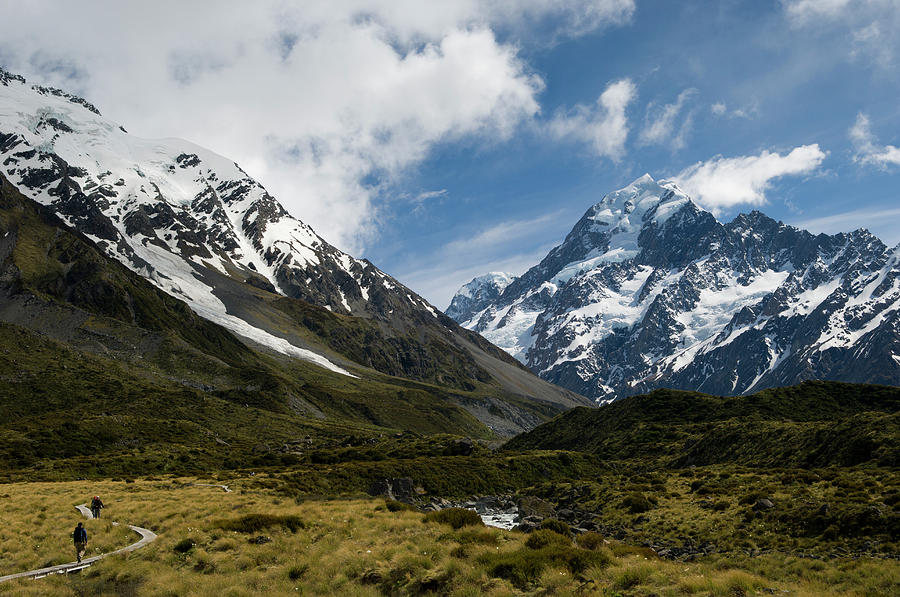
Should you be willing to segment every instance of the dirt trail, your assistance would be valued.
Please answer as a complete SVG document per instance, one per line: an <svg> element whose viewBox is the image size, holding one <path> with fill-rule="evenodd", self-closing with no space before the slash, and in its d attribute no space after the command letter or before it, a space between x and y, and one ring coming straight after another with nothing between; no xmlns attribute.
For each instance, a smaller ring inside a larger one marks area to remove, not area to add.
<svg viewBox="0 0 900 597"><path fill-rule="evenodd" d="M158 535L147 529L132 525L126 526L141 536L140 540L126 547L110 552L84 559L80 562L73 562L4 576L0 577L0 583L19 578L39 578L53 574L66 574L86 568L95 562L108 556L131 552L143 547L156 539ZM75 506L83 516L89 519L94 518L86 504ZM113 521L112 525L119 525Z"/></svg>

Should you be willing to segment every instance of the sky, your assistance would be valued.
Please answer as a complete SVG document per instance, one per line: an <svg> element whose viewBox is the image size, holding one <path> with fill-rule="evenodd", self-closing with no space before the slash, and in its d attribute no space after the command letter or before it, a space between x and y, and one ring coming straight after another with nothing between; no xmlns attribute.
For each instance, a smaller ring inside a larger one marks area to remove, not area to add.
<svg viewBox="0 0 900 597"><path fill-rule="evenodd" d="M0 66L30 80L80 94L132 133L145 138L182 137L235 160L293 213L336 247L368 259L442 309L458 287L478 275L497 270L520 275L559 243L590 205L643 174L674 181L723 222L753 209L818 234L867 228L891 246L900 243L900 0L353 0L156 2L0 0Z"/></svg>

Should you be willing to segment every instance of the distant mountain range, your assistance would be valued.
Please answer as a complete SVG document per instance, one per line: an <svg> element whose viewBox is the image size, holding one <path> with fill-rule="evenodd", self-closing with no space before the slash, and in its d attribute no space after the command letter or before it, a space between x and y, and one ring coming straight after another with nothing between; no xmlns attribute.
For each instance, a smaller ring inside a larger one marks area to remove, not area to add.
<svg viewBox="0 0 900 597"><path fill-rule="evenodd" d="M448 428L466 428L457 414L464 413L504 436L529 428L571 406L588 403L582 396L545 382L477 334L464 329L405 286L365 260L355 258L327 243L305 224L290 215L275 198L231 160L179 139L148 140L129 135L123 127L103 117L95 105L61 90L29 84L22 77L0 70L0 176L19 192L61 218L54 226L70 226L88 243L189 306L194 313L216 324L217 334L230 338L221 325L254 351L308 361L339 379L372 378L397 385L400 397L408 386L432 395L435 412L443 408L455 409ZM58 332L78 325L57 326L23 315L20 289L41 287L13 283L0 310L0 320L46 333L52 328L60 339L71 341L71 334ZM103 287L104 275L89 284L77 277L82 292L96 295L92 305L102 310L103 292L111 292L112 301L127 312L131 293ZM398 414L392 419L358 405L350 409L354 416L381 425L415 427L417 417ZM6 257L16 272L28 267L21 248ZM62 275L61 286L72 282L53 265L53 276ZM207 346L204 354L215 358L215 350ZM15 247L31 241L19 236ZM72 302L71 293L56 299Z"/></svg>
<svg viewBox="0 0 900 597"><path fill-rule="evenodd" d="M890 248L864 229L833 235L817 235L780 223L755 210L723 225L671 182L655 181L647 174L590 207L561 244L519 278L497 273L474 279L456 294L447 312L459 322L503 348L543 378L601 402L662 388L676 388L733 396L815 379L900 385L900 247Z"/></svg>

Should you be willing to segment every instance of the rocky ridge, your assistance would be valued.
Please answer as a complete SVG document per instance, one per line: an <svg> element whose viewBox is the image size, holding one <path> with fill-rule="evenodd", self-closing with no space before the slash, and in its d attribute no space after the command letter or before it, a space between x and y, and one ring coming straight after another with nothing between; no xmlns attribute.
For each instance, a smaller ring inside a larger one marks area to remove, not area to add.
<svg viewBox="0 0 900 597"><path fill-rule="evenodd" d="M608 195L587 211L560 245L477 312L461 314L459 321L508 351L543 378L603 402L664 387L689 389L722 395L734 395L816 379L900 385L900 247L890 248L864 229L834 235L814 234L778 222L757 211L741 215L724 225L671 182L656 182L647 174L626 187Z"/></svg>

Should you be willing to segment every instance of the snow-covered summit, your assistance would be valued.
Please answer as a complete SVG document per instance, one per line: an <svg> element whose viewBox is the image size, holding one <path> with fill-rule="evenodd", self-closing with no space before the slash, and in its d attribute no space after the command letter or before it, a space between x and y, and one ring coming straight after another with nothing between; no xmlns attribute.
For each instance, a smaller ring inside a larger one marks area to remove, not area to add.
<svg viewBox="0 0 900 597"><path fill-rule="evenodd" d="M198 313L242 335L289 354L304 355L303 350L235 315L235 309L221 287L221 280L230 279L317 304L336 312L383 317L399 309L416 312L425 317L436 318L436 309L365 260L357 259L331 246L304 223L290 215L259 183L246 174L234 161L181 139L144 139L128 134L124 127L102 116L91 103L59 90L30 84L23 78L0 70L0 161L3 175L26 195L56 211L69 224L90 238L110 254L166 291L184 300Z"/></svg>
<svg viewBox="0 0 900 597"><path fill-rule="evenodd" d="M673 184L644 175L623 189L608 194L585 213L562 242L539 263L508 285L498 298L457 320L499 345L548 380L602 401L661 387L679 387L721 394L735 394L816 378L900 384L900 249L890 250L866 230L834 235L812 235L753 211L723 225Z"/></svg>
<svg viewBox="0 0 900 597"><path fill-rule="evenodd" d="M499 296L508 285L516 278L512 274L501 272L492 272L475 278L463 286L457 291L445 312L450 317L458 321L463 321L469 318Z"/></svg>

